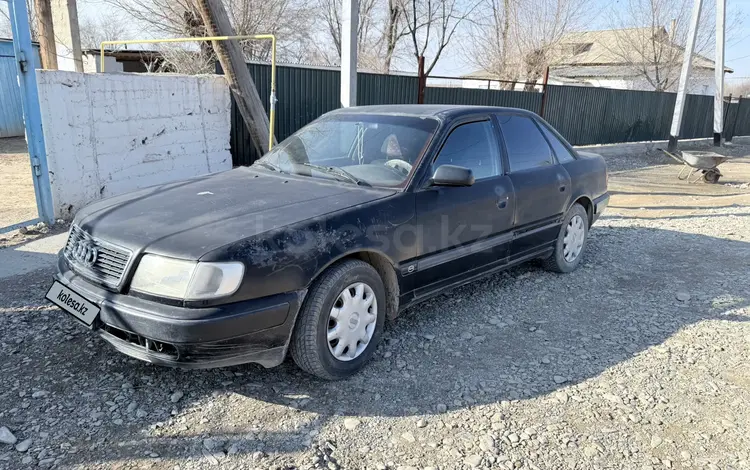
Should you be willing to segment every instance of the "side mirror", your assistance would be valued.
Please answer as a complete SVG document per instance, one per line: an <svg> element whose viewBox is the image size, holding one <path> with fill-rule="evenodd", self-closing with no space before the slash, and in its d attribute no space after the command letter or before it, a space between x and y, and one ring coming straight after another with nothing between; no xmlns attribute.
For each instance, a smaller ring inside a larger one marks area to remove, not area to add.
<svg viewBox="0 0 750 470"><path fill-rule="evenodd" d="M475 181L472 170L464 167L448 164L439 166L431 179L432 186L452 186L456 187L467 186L472 186Z"/></svg>

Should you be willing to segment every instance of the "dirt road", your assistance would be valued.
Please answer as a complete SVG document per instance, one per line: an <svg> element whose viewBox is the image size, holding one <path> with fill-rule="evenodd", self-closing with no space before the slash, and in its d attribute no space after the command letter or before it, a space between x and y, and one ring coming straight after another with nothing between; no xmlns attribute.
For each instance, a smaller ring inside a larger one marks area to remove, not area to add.
<svg viewBox="0 0 750 470"><path fill-rule="evenodd" d="M37 211L29 159L24 138L1 138L0 143L0 228L37 218Z"/></svg>

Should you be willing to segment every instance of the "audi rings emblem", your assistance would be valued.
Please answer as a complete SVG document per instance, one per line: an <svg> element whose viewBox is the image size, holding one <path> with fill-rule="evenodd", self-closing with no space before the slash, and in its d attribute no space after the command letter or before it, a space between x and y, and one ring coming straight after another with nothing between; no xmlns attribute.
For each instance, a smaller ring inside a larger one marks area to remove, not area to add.
<svg viewBox="0 0 750 470"><path fill-rule="evenodd" d="M98 255L98 249L93 243L87 240L80 240L73 245L71 252L73 258L80 263L88 267L92 267L96 262Z"/></svg>

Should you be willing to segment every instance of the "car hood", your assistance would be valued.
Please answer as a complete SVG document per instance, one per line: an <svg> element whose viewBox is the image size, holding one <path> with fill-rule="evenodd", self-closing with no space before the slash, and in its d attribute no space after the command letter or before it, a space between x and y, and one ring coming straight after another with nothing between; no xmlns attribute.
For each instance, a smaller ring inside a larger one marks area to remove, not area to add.
<svg viewBox="0 0 750 470"><path fill-rule="evenodd" d="M74 223L96 238L125 247L136 253L144 251L185 259L198 259L211 251L230 243L353 206L366 203L394 194L395 190L371 188L307 177L299 177L243 167L233 170L180 182L152 187L100 201L86 207L79 212Z"/></svg>

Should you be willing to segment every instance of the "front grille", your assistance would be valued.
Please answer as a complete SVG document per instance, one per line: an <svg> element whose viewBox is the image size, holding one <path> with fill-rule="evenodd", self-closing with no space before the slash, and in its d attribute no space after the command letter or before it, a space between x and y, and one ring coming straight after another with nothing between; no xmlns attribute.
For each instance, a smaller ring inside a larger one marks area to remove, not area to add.
<svg viewBox="0 0 750 470"><path fill-rule="evenodd" d="M91 279L112 287L118 287L131 259L132 253L128 250L97 239L92 237L77 226L72 225L64 253L66 258L75 271ZM93 265L88 266L77 259L73 254L75 246L82 241L87 241L96 247L97 255Z"/></svg>

